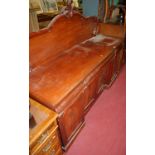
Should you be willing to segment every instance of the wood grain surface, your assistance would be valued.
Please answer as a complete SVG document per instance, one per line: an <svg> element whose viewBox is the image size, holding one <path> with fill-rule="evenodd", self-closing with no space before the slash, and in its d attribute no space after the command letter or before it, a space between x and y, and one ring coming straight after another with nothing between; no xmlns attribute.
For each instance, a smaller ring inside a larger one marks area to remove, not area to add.
<svg viewBox="0 0 155 155"><path fill-rule="evenodd" d="M56 16L47 28L37 33L30 34L30 87L29 85L30 92L30 96L34 99L58 113L58 124L63 147L64 150L68 149L71 144L84 125L84 117L97 98L105 88L110 87L113 82L119 73L122 56L122 40L118 38L110 37L97 33L98 22L95 17L86 18L77 13L73 13L73 16L67 16L63 14Z"/></svg>

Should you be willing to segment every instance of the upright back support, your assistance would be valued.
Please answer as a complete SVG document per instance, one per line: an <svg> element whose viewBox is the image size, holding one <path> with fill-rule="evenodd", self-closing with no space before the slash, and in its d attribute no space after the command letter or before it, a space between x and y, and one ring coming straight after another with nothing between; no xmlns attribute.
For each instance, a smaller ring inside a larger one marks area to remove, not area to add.
<svg viewBox="0 0 155 155"><path fill-rule="evenodd" d="M93 32L97 25L97 21L96 17L92 17L86 18L81 15L77 13L73 13L73 15L71 16L66 16L65 14L61 14L55 17L51 22L47 28L38 32L30 34L30 39L29 44L30 42L30 65L31 69L33 69L38 66L45 62L50 61L51 61L61 54L62 54L63 51L68 49L77 44L93 36Z"/></svg>

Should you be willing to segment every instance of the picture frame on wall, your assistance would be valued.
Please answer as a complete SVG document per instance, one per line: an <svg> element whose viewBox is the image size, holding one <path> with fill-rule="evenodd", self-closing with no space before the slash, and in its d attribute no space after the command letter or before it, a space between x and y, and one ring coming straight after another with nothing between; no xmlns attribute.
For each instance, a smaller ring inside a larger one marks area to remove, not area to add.
<svg viewBox="0 0 155 155"><path fill-rule="evenodd" d="M42 9L40 8L40 4L39 0L29 0L29 8L32 9Z"/></svg>
<svg viewBox="0 0 155 155"><path fill-rule="evenodd" d="M59 11L58 10L58 8L56 0L40 0L40 2L41 8L43 12L51 12L51 13Z"/></svg>

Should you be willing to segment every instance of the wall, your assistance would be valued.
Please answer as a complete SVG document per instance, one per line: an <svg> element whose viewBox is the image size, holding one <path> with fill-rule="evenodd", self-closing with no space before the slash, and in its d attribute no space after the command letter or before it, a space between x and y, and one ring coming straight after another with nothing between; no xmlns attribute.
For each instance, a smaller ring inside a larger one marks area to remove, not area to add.
<svg viewBox="0 0 155 155"><path fill-rule="evenodd" d="M83 9L83 15L86 16L98 16L98 6L99 0L84 0L82 1ZM115 6L118 2L118 0L114 0L114 1Z"/></svg>
<svg viewBox="0 0 155 155"><path fill-rule="evenodd" d="M97 16L98 14L98 0L83 0L83 4L82 2L83 8L83 15L86 16Z"/></svg>

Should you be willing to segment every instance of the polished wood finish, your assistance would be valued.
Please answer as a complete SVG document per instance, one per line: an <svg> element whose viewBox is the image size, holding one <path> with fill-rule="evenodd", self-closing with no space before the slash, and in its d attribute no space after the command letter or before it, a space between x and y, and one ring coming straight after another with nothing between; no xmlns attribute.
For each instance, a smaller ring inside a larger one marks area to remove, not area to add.
<svg viewBox="0 0 155 155"><path fill-rule="evenodd" d="M34 124L32 128L30 123L29 134L29 141L30 155L49 155L53 154L53 155L57 154L62 155L61 145L60 143L58 130L57 121L56 123L57 114L54 112L45 107L34 100L32 99L30 99L30 112L32 116L32 117L29 122L32 123L31 119L35 120L34 121Z"/></svg>
<svg viewBox="0 0 155 155"><path fill-rule="evenodd" d="M78 134L79 128L84 125L83 109L83 105L84 101L83 99L84 95L83 92L79 92L76 96L69 101L69 107L65 108L60 118L59 119L59 124L60 130L64 133L60 136L62 137L63 146L67 145L67 144L72 142L69 142L73 140L72 137Z"/></svg>
<svg viewBox="0 0 155 155"><path fill-rule="evenodd" d="M99 95L105 88L110 87L120 70L121 58L122 40L118 38L108 37L97 33L96 28L98 26L97 19L94 17L86 18L77 13L73 13L72 17L65 14L62 14L54 18L48 28L36 33L31 34L30 39L30 96L42 104L48 107L58 113L58 124L60 132L63 148L65 151L69 147L83 126L85 114L87 113L94 102Z"/></svg>
<svg viewBox="0 0 155 155"><path fill-rule="evenodd" d="M113 24L109 23L99 23L100 30L100 34L101 33L104 35L115 37L121 38L124 39L125 35L125 33L124 26L122 25Z"/></svg>
<svg viewBox="0 0 155 155"><path fill-rule="evenodd" d="M31 69L33 69L37 67L43 63L48 61L48 62L60 55L66 50L70 48L76 44L78 44L83 41L93 36L93 31L96 26L96 18L93 17L89 18L85 18L81 16L79 15L81 14L75 14L71 17L66 16L63 14L59 14L61 15L56 16L51 22L48 27L42 30L37 33L31 33L30 36L31 37L30 42L30 63Z"/></svg>

